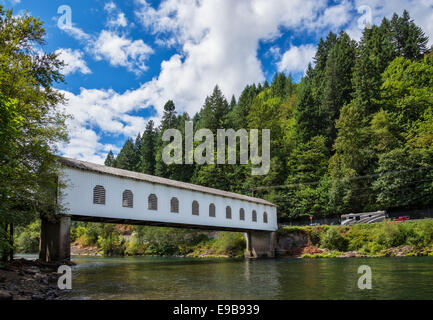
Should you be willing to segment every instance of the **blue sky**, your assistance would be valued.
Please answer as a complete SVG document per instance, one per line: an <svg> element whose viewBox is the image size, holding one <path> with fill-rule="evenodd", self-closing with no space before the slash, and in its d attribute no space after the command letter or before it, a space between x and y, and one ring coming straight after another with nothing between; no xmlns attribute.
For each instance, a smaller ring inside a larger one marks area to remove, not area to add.
<svg viewBox="0 0 433 320"><path fill-rule="evenodd" d="M110 149L116 153L128 137L134 137L143 130L149 118L158 123L164 103L172 98L179 112L188 112L191 116L200 109L206 97L217 83L228 99L234 94L237 98L246 84L271 81L276 71L292 75L298 81L314 55L317 42L330 31L346 30L354 39L360 39L362 27L368 20L377 23L384 17L391 17L394 12L401 14L405 8L432 39L433 33L433 0L334 0L170 0L158 1L142 0L122 1L100 0L52 0L46 1L24 0L0 0L0 4L12 9L17 16L26 11L45 22L47 44L41 50L48 52L57 51L65 62L66 83L57 85L58 89L63 91L68 100L64 110L74 117L68 123L70 143L59 147L61 154L74 158L101 163ZM70 8L72 24L59 28L59 20L66 11L57 12L64 4Z"/></svg>

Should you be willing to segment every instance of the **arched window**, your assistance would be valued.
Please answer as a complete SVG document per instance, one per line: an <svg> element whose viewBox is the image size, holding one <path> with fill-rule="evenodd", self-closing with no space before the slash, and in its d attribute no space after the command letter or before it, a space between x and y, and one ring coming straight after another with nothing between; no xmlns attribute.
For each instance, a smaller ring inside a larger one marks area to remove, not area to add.
<svg viewBox="0 0 433 320"><path fill-rule="evenodd" d="M96 204L105 205L105 201L106 195L105 188L102 186L98 185L94 187L93 192L93 203Z"/></svg>
<svg viewBox="0 0 433 320"><path fill-rule="evenodd" d="M197 201L193 201L192 204L192 215L197 215L198 217L199 213L199 203Z"/></svg>
<svg viewBox="0 0 433 320"><path fill-rule="evenodd" d="M148 198L148 210L152 210L154 211L158 210L158 200L156 195L154 194L150 194Z"/></svg>
<svg viewBox="0 0 433 320"><path fill-rule="evenodd" d="M243 208L241 208L239 212L239 218L242 222L243 221L245 220L245 212Z"/></svg>
<svg viewBox="0 0 433 320"><path fill-rule="evenodd" d="M209 206L209 217L216 217L216 211L215 206L212 202Z"/></svg>
<svg viewBox="0 0 433 320"><path fill-rule="evenodd" d="M252 220L253 222L257 222L257 214L255 210L253 210L252 213Z"/></svg>
<svg viewBox="0 0 433 320"><path fill-rule="evenodd" d="M128 190L125 190L123 193L122 202L122 206L128 208L133 208L133 195L132 191Z"/></svg>
<svg viewBox="0 0 433 320"><path fill-rule="evenodd" d="M264 223L268 223L268 217L267 212L264 212L263 217L263 221Z"/></svg>
<svg viewBox="0 0 433 320"><path fill-rule="evenodd" d="M174 196L171 200L171 204L170 205L172 214L173 213L179 213L179 200L175 197Z"/></svg>
<svg viewBox="0 0 433 320"><path fill-rule="evenodd" d="M226 208L226 219L231 219L232 217L232 213L231 208L232 207L228 206Z"/></svg>

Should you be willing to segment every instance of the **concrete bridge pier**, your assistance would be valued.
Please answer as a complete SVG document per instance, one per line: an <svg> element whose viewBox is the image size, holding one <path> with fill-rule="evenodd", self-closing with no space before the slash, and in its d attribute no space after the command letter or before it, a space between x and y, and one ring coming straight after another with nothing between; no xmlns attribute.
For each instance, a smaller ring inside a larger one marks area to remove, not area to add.
<svg viewBox="0 0 433 320"><path fill-rule="evenodd" d="M39 252L39 260L46 262L57 262L66 260L70 260L70 234L71 218L68 216L59 216L55 222L49 221L48 219L42 218L41 225L41 232Z"/></svg>
<svg viewBox="0 0 433 320"><path fill-rule="evenodd" d="M275 258L275 250L277 245L277 241L276 232L262 231L250 231L245 233L246 243L246 248L245 257L249 259L266 258Z"/></svg>

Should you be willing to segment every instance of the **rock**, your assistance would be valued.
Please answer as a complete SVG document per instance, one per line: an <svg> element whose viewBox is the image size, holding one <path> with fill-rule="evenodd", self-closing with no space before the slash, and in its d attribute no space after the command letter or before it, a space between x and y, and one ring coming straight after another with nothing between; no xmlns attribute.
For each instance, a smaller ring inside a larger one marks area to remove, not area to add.
<svg viewBox="0 0 433 320"><path fill-rule="evenodd" d="M12 294L8 291L4 290L0 290L0 300L12 300Z"/></svg>
<svg viewBox="0 0 433 320"><path fill-rule="evenodd" d="M31 268L30 270L30 268L23 271L26 273L32 275L36 275L39 271L39 269L35 268Z"/></svg>
<svg viewBox="0 0 433 320"><path fill-rule="evenodd" d="M44 300L44 297L41 295L33 295L32 298L32 300Z"/></svg>
<svg viewBox="0 0 433 320"><path fill-rule="evenodd" d="M13 298L13 300L31 300L31 297L27 296L19 295L14 295Z"/></svg>
<svg viewBox="0 0 433 320"><path fill-rule="evenodd" d="M31 296L35 293L32 291L27 290L23 290L18 293L22 294L20 295Z"/></svg>

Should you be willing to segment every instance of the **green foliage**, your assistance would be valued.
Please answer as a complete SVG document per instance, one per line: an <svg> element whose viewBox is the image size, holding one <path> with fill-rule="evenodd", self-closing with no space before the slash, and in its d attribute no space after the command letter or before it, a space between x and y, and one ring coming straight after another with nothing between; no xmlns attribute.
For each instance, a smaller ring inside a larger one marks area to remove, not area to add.
<svg viewBox="0 0 433 320"><path fill-rule="evenodd" d="M152 175L156 174L155 173L155 160L157 148L157 136L158 134L154 127L154 123L151 119L146 126L146 128L141 139L141 146L138 151L139 153L139 159L138 168L140 172Z"/></svg>
<svg viewBox="0 0 433 320"><path fill-rule="evenodd" d="M137 150L136 152L135 146L132 140L133 139L128 139L116 158L116 159L115 163L117 168L126 170L135 171L138 161Z"/></svg>
<svg viewBox="0 0 433 320"><path fill-rule="evenodd" d="M343 252L333 251L329 251L324 253L318 254L305 254L301 255L301 258L315 259L320 258L335 258L344 256L344 254Z"/></svg>
<svg viewBox="0 0 433 320"><path fill-rule="evenodd" d="M348 239L346 238L342 235L341 234L337 228L333 227L331 227L325 232L321 238L320 244L322 248L333 250L346 251L348 246Z"/></svg>
<svg viewBox="0 0 433 320"><path fill-rule="evenodd" d="M15 240L16 247L18 253L37 253L39 250L39 244L41 229L41 223L40 219L36 219L36 220L17 232L19 235Z"/></svg>
<svg viewBox="0 0 433 320"><path fill-rule="evenodd" d="M124 244L124 240L120 238L118 234L113 232L107 237L99 236L97 242L98 246L102 249L103 254L107 256L123 256L125 251Z"/></svg>
<svg viewBox="0 0 433 320"><path fill-rule="evenodd" d="M216 242L215 240L214 247L216 248L216 252L220 254L228 254L232 256L243 256L245 248L245 239L242 233L222 232L218 233L218 238Z"/></svg>

